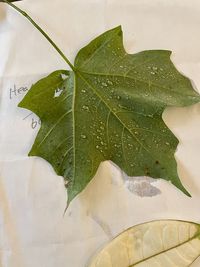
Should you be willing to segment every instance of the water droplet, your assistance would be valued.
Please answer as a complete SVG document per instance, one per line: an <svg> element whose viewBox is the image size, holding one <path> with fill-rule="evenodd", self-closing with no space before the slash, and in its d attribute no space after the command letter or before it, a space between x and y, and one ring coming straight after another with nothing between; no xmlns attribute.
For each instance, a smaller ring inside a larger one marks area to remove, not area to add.
<svg viewBox="0 0 200 267"><path fill-rule="evenodd" d="M103 141L99 142L102 144L100 145L104 145L104 142Z"/></svg>
<svg viewBox="0 0 200 267"><path fill-rule="evenodd" d="M87 91L84 89L82 89L81 92L84 93Z"/></svg>
<svg viewBox="0 0 200 267"><path fill-rule="evenodd" d="M100 146L96 145L96 148L99 149L99 147Z"/></svg>
<svg viewBox="0 0 200 267"><path fill-rule="evenodd" d="M153 75L155 75L155 72L151 71L150 73Z"/></svg>
<svg viewBox="0 0 200 267"><path fill-rule="evenodd" d="M117 96L117 99L120 100L121 98L121 96Z"/></svg>
<svg viewBox="0 0 200 267"><path fill-rule="evenodd" d="M103 82L102 81L102 86L108 87L106 86L108 86L107 83Z"/></svg>
<svg viewBox="0 0 200 267"><path fill-rule="evenodd" d="M108 81L106 82L110 85L113 85L113 82L112 81Z"/></svg>
<svg viewBox="0 0 200 267"><path fill-rule="evenodd" d="M88 111L89 109L89 107L85 105L81 108L84 108L82 109Z"/></svg>
<svg viewBox="0 0 200 267"><path fill-rule="evenodd" d="M164 143L167 145L170 145L169 142Z"/></svg>
<svg viewBox="0 0 200 267"><path fill-rule="evenodd" d="M120 68L123 68L122 64L121 66L120 64Z"/></svg>
<svg viewBox="0 0 200 267"><path fill-rule="evenodd" d="M119 148L121 146L118 144L114 144L114 147Z"/></svg>
<svg viewBox="0 0 200 267"><path fill-rule="evenodd" d="M151 68L155 71L159 68L156 67L154 66Z"/></svg>
<svg viewBox="0 0 200 267"><path fill-rule="evenodd" d="M82 134L81 133L81 138L86 139L87 138L86 135Z"/></svg>

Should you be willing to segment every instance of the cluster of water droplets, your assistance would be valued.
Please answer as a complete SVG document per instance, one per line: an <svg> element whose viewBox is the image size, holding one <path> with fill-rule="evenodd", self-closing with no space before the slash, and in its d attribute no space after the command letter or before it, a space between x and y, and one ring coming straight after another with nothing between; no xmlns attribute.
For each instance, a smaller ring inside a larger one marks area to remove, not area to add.
<svg viewBox="0 0 200 267"><path fill-rule="evenodd" d="M156 66L148 66L147 68L149 72L150 70L150 74L153 75L159 74L159 72L163 72L163 68L160 68Z"/></svg>
<svg viewBox="0 0 200 267"><path fill-rule="evenodd" d="M124 92L120 95L117 91L119 90L118 86L122 83L121 79L115 77L111 78L110 76L103 78L99 76L94 76L94 84L97 90L101 89L105 92L99 91L103 98L103 101L108 104L111 110L115 115L117 112L127 110L127 111L131 110L134 115L134 106L129 107L130 103L128 102L133 100L130 94ZM118 132L109 137L111 145L112 145L111 150L115 149L115 156L121 160L123 156L121 151L122 149L122 141L125 151L126 155L129 160L129 167L134 168L133 157L133 153L139 151L140 145L135 139L139 139L140 142L145 144L145 141L149 134L139 133L141 132L136 129L141 127L132 120L129 120L129 123L126 122L127 128L132 132L132 136L128 135L128 136L122 138L121 134ZM104 120L95 120L91 123L89 131L91 138L94 142L95 148L100 152L105 155L106 150L108 150L108 142L106 134L106 126ZM152 66L147 68L149 69L151 75L155 75L159 72L163 72L163 69L155 66ZM90 106L86 104L82 106L82 110L90 113ZM147 109L147 113L144 107L141 113L146 113L146 117L153 118L153 113L149 115ZM153 142L157 147L159 145L159 141L157 138L153 138ZM87 134L81 134L80 136L83 140L87 139ZM86 89L82 89L80 93L84 94L88 91ZM119 68L124 69L122 64ZM170 145L167 141L165 145ZM148 92L145 96L149 96ZM108 108L104 106L104 110ZM152 148L148 146L148 150ZM135 81L133 86L136 86ZM135 75L137 72L135 69ZM102 112L99 109L98 112ZM128 116L130 117L130 113ZM120 128L120 121L119 126Z"/></svg>
<svg viewBox="0 0 200 267"><path fill-rule="evenodd" d="M82 108L82 110L87 111L89 111L89 106L87 105L83 105Z"/></svg>

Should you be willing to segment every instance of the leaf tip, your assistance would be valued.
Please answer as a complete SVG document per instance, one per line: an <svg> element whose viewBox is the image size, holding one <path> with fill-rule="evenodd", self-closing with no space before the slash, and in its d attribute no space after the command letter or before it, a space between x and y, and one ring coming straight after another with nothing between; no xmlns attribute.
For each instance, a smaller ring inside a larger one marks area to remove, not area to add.
<svg viewBox="0 0 200 267"><path fill-rule="evenodd" d="M31 149L28 154L29 157L36 156L37 156L36 152L35 154L33 150L34 149Z"/></svg>
<svg viewBox="0 0 200 267"><path fill-rule="evenodd" d="M23 98L18 104L17 106L21 108L23 108Z"/></svg>
<svg viewBox="0 0 200 267"><path fill-rule="evenodd" d="M181 189L181 192L185 194L187 196L191 198L192 196L185 188L182 184L180 180L178 178L178 181L171 181L174 186L176 186L180 191Z"/></svg>
<svg viewBox="0 0 200 267"><path fill-rule="evenodd" d="M192 196L186 189L186 193L185 193L188 197L192 198Z"/></svg>
<svg viewBox="0 0 200 267"><path fill-rule="evenodd" d="M165 50L167 54L168 53L170 57L172 55L172 51L170 50Z"/></svg>
<svg viewBox="0 0 200 267"><path fill-rule="evenodd" d="M63 217L64 217L69 206L69 205L68 201L67 204L63 213Z"/></svg>
<svg viewBox="0 0 200 267"><path fill-rule="evenodd" d="M26 102L26 96L18 103L17 107L21 108L25 108L26 110L27 106L27 102L26 104L27 100Z"/></svg>
<svg viewBox="0 0 200 267"><path fill-rule="evenodd" d="M71 196L71 198L68 190L68 192L67 203L65 210L67 210L70 204L74 197Z"/></svg>
<svg viewBox="0 0 200 267"><path fill-rule="evenodd" d="M117 35L117 33L121 35L122 35L123 31L122 32L122 27L123 26L119 25L117 26L113 28L112 28L103 34L108 33L116 33Z"/></svg>
<svg viewBox="0 0 200 267"><path fill-rule="evenodd" d="M122 31L122 25L118 25L117 27L116 25L116 29L119 29L117 30Z"/></svg>
<svg viewBox="0 0 200 267"><path fill-rule="evenodd" d="M192 198L192 196L182 185L182 188L181 189L184 194L191 198Z"/></svg>
<svg viewBox="0 0 200 267"><path fill-rule="evenodd" d="M117 33L121 34L123 33L122 29L122 25L117 25L119 26L117 26L112 30L119 32Z"/></svg>

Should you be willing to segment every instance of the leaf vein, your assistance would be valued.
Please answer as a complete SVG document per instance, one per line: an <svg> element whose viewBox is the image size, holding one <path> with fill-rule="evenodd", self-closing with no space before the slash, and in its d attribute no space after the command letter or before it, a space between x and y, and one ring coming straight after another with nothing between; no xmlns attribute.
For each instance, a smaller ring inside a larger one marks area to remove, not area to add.
<svg viewBox="0 0 200 267"><path fill-rule="evenodd" d="M72 109L69 110L62 115L57 121L50 129L39 144L38 145L39 148L50 135L55 128L63 119L63 118L72 112Z"/></svg>

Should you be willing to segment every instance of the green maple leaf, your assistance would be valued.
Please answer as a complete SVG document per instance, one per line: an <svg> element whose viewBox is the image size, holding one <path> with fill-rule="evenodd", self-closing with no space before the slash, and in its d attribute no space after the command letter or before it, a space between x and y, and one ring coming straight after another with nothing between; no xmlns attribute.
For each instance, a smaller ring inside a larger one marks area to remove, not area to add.
<svg viewBox="0 0 200 267"><path fill-rule="evenodd" d="M177 187L185 193L189 195L181 183L177 173L177 166L174 156L178 141L162 120L162 113L167 106L186 106L199 102L199 95L194 91L190 81L177 71L170 59L171 51L157 50L145 51L132 55L127 53L123 46L122 31L120 26L104 33L95 39L80 51L76 57L73 71L58 70L34 84L18 106L31 110L41 118L42 125L29 155L42 157L52 165L58 175L62 175L66 181L66 186L68 190L68 203L85 188L95 174L100 163L106 160L111 160L130 176L142 176L146 175L156 178L162 178L173 183Z"/></svg>
<svg viewBox="0 0 200 267"><path fill-rule="evenodd" d="M3 0L28 19L44 36L53 46L71 68L73 71L61 70L57 71L33 85L19 106L31 110L39 116L42 122L41 128L30 152L29 156L39 156L51 163L58 175L63 175L68 189L68 203L85 188L95 174L101 161L111 160L121 168L130 176L142 176L146 175L156 178L162 178L171 182L186 194L189 194L179 180L176 163L174 155L178 142L176 138L166 126L162 119L163 110L168 106L186 106L199 102L200 96L194 91L190 81L178 72L170 59L171 51L157 50L145 51L132 55L126 53L123 44L121 27L115 28L102 34L79 52L73 65L51 39L33 20L28 14L7 0Z"/></svg>

